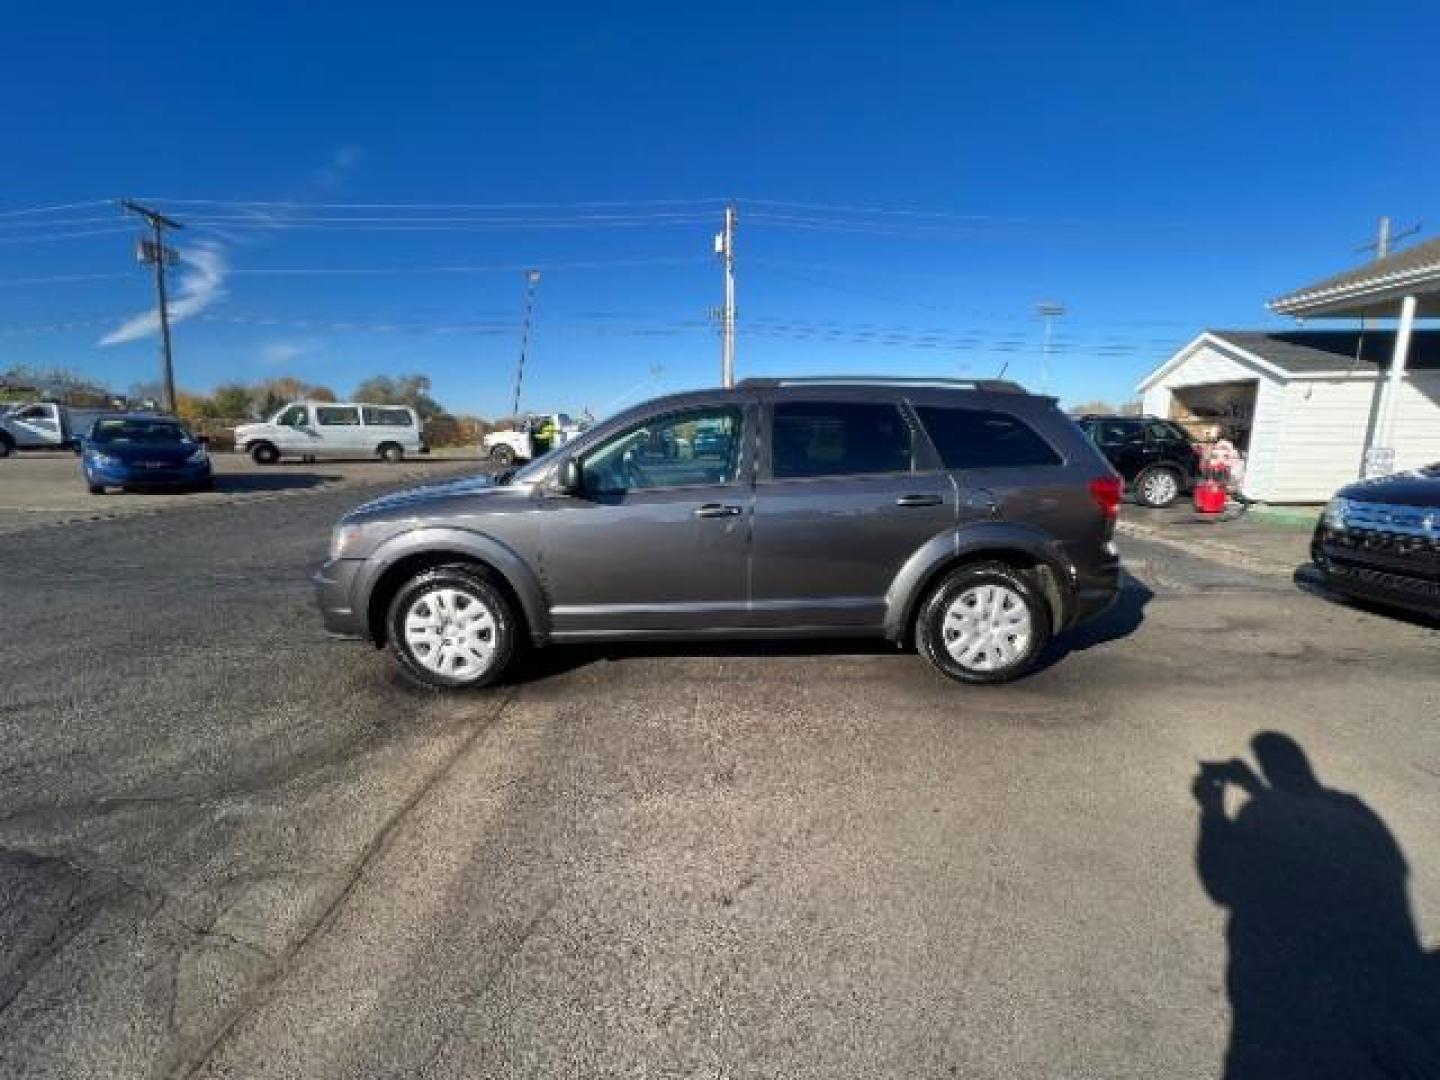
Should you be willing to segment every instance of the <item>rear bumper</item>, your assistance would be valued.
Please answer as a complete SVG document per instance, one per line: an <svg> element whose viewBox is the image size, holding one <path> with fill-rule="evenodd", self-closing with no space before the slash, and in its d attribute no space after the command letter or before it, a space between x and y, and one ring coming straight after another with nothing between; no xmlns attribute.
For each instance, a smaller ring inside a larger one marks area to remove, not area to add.
<svg viewBox="0 0 1440 1080"><path fill-rule="evenodd" d="M335 636L347 638L365 638L369 636L366 612L358 610L352 598L354 581L363 560L327 560L311 578L325 630Z"/></svg>
<svg viewBox="0 0 1440 1080"><path fill-rule="evenodd" d="M1120 592L1121 574L1121 559L1113 540L1105 543L1101 556L1088 565L1076 567L1071 596L1064 628L1069 628L1101 615L1113 605Z"/></svg>

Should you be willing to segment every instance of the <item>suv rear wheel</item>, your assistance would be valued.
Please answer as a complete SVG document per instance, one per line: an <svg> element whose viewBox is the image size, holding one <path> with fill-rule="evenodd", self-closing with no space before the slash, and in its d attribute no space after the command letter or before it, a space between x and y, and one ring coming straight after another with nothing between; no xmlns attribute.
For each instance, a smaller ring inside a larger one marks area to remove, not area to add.
<svg viewBox="0 0 1440 1080"><path fill-rule="evenodd" d="M1134 488L1136 501L1141 505L1152 508L1164 508L1173 504L1181 495L1181 481L1179 475L1172 469L1161 467L1147 469L1137 478Z"/></svg>
<svg viewBox="0 0 1440 1080"><path fill-rule="evenodd" d="M388 640L404 674L412 681L430 688L465 688L485 686L497 678L509 662L515 646L515 620L507 599L484 576L465 566L457 565L428 570L407 581L394 596L387 613Z"/></svg>
<svg viewBox="0 0 1440 1080"><path fill-rule="evenodd" d="M1022 572L1000 563L979 563L960 567L947 575L925 601L916 623L917 650L943 674L958 681L970 683L998 683L1018 678L1031 669L1050 636L1048 607L1030 579Z"/></svg>
<svg viewBox="0 0 1440 1080"><path fill-rule="evenodd" d="M501 467L510 467L515 463L516 455L514 449L507 444L499 443L492 448L489 456L491 460Z"/></svg>
<svg viewBox="0 0 1440 1080"><path fill-rule="evenodd" d="M399 444L391 442L387 442L380 445L378 449L378 455L383 462L392 464L399 463L403 460L404 454L403 448Z"/></svg>

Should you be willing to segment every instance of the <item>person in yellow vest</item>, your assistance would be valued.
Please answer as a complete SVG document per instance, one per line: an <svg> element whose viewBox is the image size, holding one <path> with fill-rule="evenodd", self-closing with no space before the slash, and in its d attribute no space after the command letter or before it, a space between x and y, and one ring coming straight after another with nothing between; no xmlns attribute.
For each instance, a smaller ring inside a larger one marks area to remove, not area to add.
<svg viewBox="0 0 1440 1080"><path fill-rule="evenodd" d="M552 416L546 416L540 421L534 434L537 456L549 451L555 444L555 440L558 435L558 429Z"/></svg>

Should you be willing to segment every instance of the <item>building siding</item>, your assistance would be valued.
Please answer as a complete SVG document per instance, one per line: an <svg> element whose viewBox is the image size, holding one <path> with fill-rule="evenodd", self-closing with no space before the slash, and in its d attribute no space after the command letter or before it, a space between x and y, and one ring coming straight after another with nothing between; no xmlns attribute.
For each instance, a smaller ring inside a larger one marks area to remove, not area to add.
<svg viewBox="0 0 1440 1080"><path fill-rule="evenodd" d="M1143 409L1152 415L1169 416L1175 390L1218 383L1252 380L1258 382L1243 491L1247 497L1265 502L1296 503L1322 501L1362 475L1365 442L1376 403L1377 381L1374 377L1282 378L1254 367L1205 341L1170 371L1143 392ZM1440 462L1440 372L1423 371L1407 374L1395 407L1396 469L1409 469Z"/></svg>
<svg viewBox="0 0 1440 1080"><path fill-rule="evenodd" d="M1327 499L1337 488L1360 477L1366 435L1375 391L1375 379L1341 379L1333 380L1293 380L1280 388L1280 410L1276 420L1276 443L1264 484L1250 496L1271 502L1312 502Z"/></svg>

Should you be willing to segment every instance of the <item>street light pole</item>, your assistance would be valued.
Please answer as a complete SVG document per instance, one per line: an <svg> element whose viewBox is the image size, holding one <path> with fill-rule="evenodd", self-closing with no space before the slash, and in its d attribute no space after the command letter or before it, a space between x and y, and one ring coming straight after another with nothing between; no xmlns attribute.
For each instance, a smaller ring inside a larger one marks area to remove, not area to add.
<svg viewBox="0 0 1440 1080"><path fill-rule="evenodd" d="M525 364L530 340L534 299L535 294L540 278L540 270L532 268L526 271L526 286L525 290L521 341L512 404L511 415L518 419Z"/></svg>
<svg viewBox="0 0 1440 1080"><path fill-rule="evenodd" d="M1042 392L1048 394L1050 390L1050 361L1053 318L1066 315L1066 309L1062 304L1051 301L1044 301L1036 305L1036 311L1044 320L1044 336L1042 354Z"/></svg>

